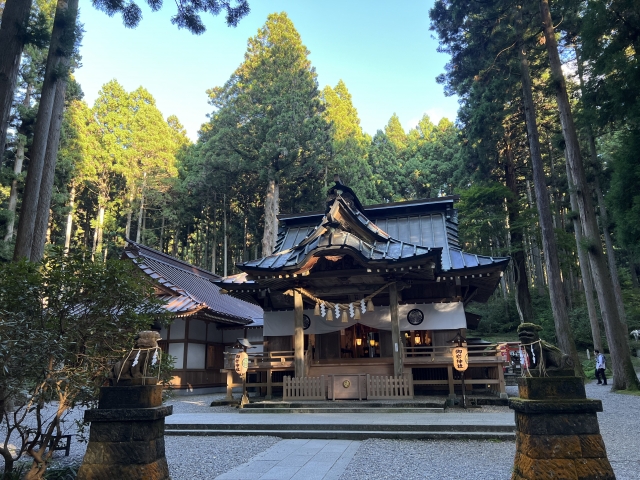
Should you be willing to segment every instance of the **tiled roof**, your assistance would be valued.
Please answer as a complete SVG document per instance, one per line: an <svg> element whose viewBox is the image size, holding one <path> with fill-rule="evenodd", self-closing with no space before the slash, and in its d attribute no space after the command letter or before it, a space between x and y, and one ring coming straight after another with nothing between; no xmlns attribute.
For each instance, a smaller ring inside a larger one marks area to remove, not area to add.
<svg viewBox="0 0 640 480"><path fill-rule="evenodd" d="M122 257L131 259L142 271L155 281L163 291L162 299L167 303L166 308L171 312L181 315L190 315L202 310L206 309L208 313L226 321L241 324L262 324L263 311L259 306L222 294L219 287L213 284L211 280L217 280L221 278L211 273L158 251L127 239L127 246Z"/></svg>
<svg viewBox="0 0 640 480"><path fill-rule="evenodd" d="M437 253L441 248L430 248L394 239L358 211L351 208L338 198L319 226L311 230L307 230L307 235L302 238L303 231L298 230L295 235L296 244L290 248L278 251L272 255L245 262L238 266L244 270L277 270L298 268L309 258L320 251L327 253L333 250L350 251L357 255L366 263L385 263L409 260L415 257ZM347 231L356 228L358 232Z"/></svg>
<svg viewBox="0 0 640 480"><path fill-rule="evenodd" d="M384 217L375 219L375 226L390 238L390 242L403 242L405 246L414 245L421 250L438 248L442 250L441 261L442 269L445 271L476 267L508 262L509 257L493 257L471 254L461 251L459 247L457 224L457 218L453 215L446 216L445 212L423 213L412 215L402 215L394 214L393 209ZM316 227L307 225L293 225L280 230L275 255L263 258L264 262L260 266L269 266L273 268L295 264L301 252L296 248L316 231L320 226ZM357 212L358 220L363 223L364 216ZM286 258L278 256L286 252L291 252Z"/></svg>

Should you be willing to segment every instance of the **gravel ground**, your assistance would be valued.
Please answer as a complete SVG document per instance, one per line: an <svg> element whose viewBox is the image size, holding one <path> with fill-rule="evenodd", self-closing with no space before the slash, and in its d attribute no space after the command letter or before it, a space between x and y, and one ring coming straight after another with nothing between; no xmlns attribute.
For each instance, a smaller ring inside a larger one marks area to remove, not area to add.
<svg viewBox="0 0 640 480"><path fill-rule="evenodd" d="M515 442L485 441L417 441L372 439L363 442L341 478L345 480L410 479L505 479L510 477L515 451ZM169 436L165 438L167 459L173 480L211 479L250 459L281 440L275 437L205 437ZM587 397L603 401L604 412L598 414L601 431L617 480L632 480L640 478L640 427L636 419L640 406L640 396L610 393L610 387L599 386L594 382L586 385ZM209 407L211 401L224 398L224 394L174 396L166 402L174 406L174 413L223 412L228 413L237 411L234 406ZM87 445L74 438L69 458L61 452L55 453L53 467L81 462ZM70 434L74 429L73 420L81 418L83 411L73 411L67 416L65 425ZM509 407L484 406L468 412L509 412ZM510 396L517 395L517 387L506 387ZM448 411L455 414L464 411L456 408Z"/></svg>
<svg viewBox="0 0 640 480"><path fill-rule="evenodd" d="M362 443L358 451L342 476L341 480L431 479L435 480L455 478L473 480L509 479L515 453L515 442L485 441L418 441L371 439ZM603 412L598 415L601 433L607 449L608 456L618 480L635 480L640 478L640 425L636 419L640 408L640 396L611 393L609 386L605 387L592 382L586 385L587 398L603 400ZM469 412L508 412L508 407L487 406L480 409L470 409ZM507 387L508 396L517 395L517 387ZM450 413L463 411L455 408Z"/></svg>

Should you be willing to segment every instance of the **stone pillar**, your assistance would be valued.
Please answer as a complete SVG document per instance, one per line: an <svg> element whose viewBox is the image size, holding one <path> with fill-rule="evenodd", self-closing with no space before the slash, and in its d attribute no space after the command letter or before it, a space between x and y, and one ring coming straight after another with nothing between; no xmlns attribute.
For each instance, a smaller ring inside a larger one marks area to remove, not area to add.
<svg viewBox="0 0 640 480"><path fill-rule="evenodd" d="M304 348L303 311L303 302L301 293L294 289L294 356L295 378L301 378L305 376L304 355Z"/></svg>
<svg viewBox="0 0 640 480"><path fill-rule="evenodd" d="M77 475L77 480L115 480L120 479L143 480L170 480L164 445L164 418L172 413L172 406L162 406L162 386L137 385L135 386L117 386L101 388L98 408L85 411L84 419L91 423L89 441L84 459Z"/></svg>
<svg viewBox="0 0 640 480"><path fill-rule="evenodd" d="M582 379L571 376L554 376L550 377L523 377L518 379L519 391L519 398L512 398L508 406L515 411L516 429L516 453L511 480L535 480L560 479L585 480L589 479L614 480L615 476L607 457L604 443L600 434L597 413L603 410L601 401L587 399ZM565 370L564 374L572 372Z"/></svg>
<svg viewBox="0 0 640 480"><path fill-rule="evenodd" d="M394 376L399 377L403 376L403 365L402 352L400 344L401 340L399 326L398 297L397 287L395 283L389 284L390 313L391 321L392 343L392 347L394 367Z"/></svg>

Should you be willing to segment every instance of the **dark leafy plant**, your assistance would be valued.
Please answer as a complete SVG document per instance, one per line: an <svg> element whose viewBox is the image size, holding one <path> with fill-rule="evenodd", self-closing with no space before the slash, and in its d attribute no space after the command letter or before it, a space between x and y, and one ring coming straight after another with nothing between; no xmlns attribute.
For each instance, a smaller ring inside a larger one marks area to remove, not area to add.
<svg viewBox="0 0 640 480"><path fill-rule="evenodd" d="M48 447L52 438L63 433L65 416L71 408L93 406L112 364L123 356L132 346L135 333L148 328L158 318L164 318L152 285L142 279L131 264L119 261L95 262L84 261L89 256L82 253L67 256L60 250L54 250L48 258L39 263L23 262L0 264L0 415L5 441L0 444L0 452L5 462L5 472L11 472L15 461L25 454L33 458L33 465L24 478L42 478L53 453ZM8 447L9 440L18 447L13 453Z"/></svg>

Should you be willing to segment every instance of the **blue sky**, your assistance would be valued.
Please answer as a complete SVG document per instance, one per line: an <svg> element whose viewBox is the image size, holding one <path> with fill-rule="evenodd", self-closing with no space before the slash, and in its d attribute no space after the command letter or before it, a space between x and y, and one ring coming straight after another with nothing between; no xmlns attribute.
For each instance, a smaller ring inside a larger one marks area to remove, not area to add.
<svg viewBox="0 0 640 480"><path fill-rule="evenodd" d="M447 56L436 51L438 43L429 30L428 12L433 0L392 2L377 0L308 1L304 0L250 0L251 12L236 28L226 26L223 16L203 15L208 30L202 35L196 36L171 24L169 19L175 11L174 2L167 2L159 12L151 12L143 4L143 19L136 29L126 29L117 15L111 19L85 2L80 14L85 31L81 49L82 67L74 74L84 90L86 102L92 105L102 85L115 77L129 92L142 85L154 96L164 116L177 115L193 140L211 108L207 103L206 90L224 83L243 60L247 41L264 24L269 13L285 11L294 23L310 53L310 59L317 72L320 90L326 85L334 86L342 78L351 93L364 130L372 135L386 124L393 113L397 114L406 130L413 128L425 112L436 122L443 116L454 120L458 106L456 98L444 97L442 86L435 83L435 77L443 71Z"/></svg>

